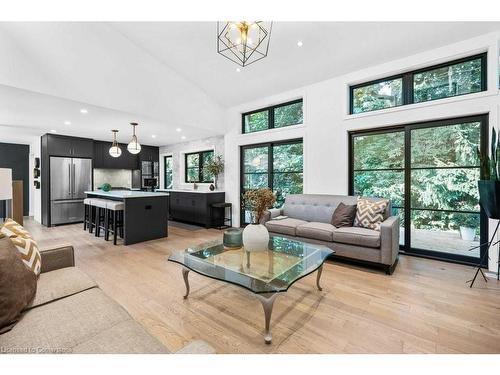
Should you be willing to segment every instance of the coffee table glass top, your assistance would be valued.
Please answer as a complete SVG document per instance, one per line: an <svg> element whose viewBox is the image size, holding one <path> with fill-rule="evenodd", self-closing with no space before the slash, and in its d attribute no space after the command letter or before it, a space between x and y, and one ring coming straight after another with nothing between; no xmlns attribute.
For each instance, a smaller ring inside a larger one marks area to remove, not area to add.
<svg viewBox="0 0 500 375"><path fill-rule="evenodd" d="M255 293L267 293L284 292L296 281L318 269L334 251L325 246L312 244L277 236L271 236L269 243L268 250L248 252L243 248L225 248L220 241L206 243L177 252L171 255L168 260L180 264L193 271L206 276L241 286Z"/></svg>

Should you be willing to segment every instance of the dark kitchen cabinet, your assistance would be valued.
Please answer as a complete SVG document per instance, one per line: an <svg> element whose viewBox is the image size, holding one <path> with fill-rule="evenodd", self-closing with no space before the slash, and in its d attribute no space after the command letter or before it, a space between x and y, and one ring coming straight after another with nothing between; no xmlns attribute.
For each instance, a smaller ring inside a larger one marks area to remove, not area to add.
<svg viewBox="0 0 500 375"><path fill-rule="evenodd" d="M154 146L142 145L141 150L142 151L138 154L140 162L144 161L159 162L159 147Z"/></svg>
<svg viewBox="0 0 500 375"><path fill-rule="evenodd" d="M159 147L154 146L142 145L141 150L142 151L138 154L139 158L139 168L141 171L141 187L147 189L152 189L159 188ZM152 185L152 181L156 182L155 186Z"/></svg>
<svg viewBox="0 0 500 375"><path fill-rule="evenodd" d="M68 157L89 158L93 158L93 141L90 139L71 137L57 135L51 134L47 134L43 136L46 137L47 151L49 155L54 156Z"/></svg>
<svg viewBox="0 0 500 375"><path fill-rule="evenodd" d="M208 228L212 227L211 216L211 205L214 203L220 203L224 202L225 196L225 192L209 193L200 192L198 193L172 191L170 193L170 217L174 220L183 221L193 223L200 224Z"/></svg>
<svg viewBox="0 0 500 375"><path fill-rule="evenodd" d="M111 142L98 141L94 141L94 168L111 169L138 169L138 156L133 154L129 153L127 149L127 145L123 144L118 144L122 152L120 156L116 158L112 157L109 153L109 150L112 145Z"/></svg>

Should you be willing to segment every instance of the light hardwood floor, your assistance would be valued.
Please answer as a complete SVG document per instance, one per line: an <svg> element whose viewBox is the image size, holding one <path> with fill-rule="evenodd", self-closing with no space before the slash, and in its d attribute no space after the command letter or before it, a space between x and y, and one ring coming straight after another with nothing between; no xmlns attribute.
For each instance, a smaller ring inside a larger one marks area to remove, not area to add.
<svg viewBox="0 0 500 375"><path fill-rule="evenodd" d="M261 304L245 290L190 272L191 294L187 300L183 300L184 286L179 265L167 261L167 256L173 251L222 236L220 230L192 229L170 227L169 238L128 246L115 246L83 231L81 224L46 228L29 219L25 225L38 240L41 248L69 242L76 250L76 265L97 281L103 291L127 309L132 316L171 350L175 351L191 340L202 339L214 346L218 353L500 353L500 284L495 279L487 283L480 279L472 290L464 283L474 273L471 267L405 256L401 256L399 264L394 274L390 276L378 271L332 262L325 264L322 277L323 292L316 291L314 274L302 279L276 300L271 323L274 343L265 346L263 338L264 320Z"/></svg>

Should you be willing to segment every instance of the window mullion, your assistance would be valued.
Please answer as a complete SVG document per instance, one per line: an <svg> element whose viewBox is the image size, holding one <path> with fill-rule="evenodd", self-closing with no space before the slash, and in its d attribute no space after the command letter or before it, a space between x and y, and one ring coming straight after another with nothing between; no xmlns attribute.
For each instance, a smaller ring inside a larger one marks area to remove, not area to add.
<svg viewBox="0 0 500 375"><path fill-rule="evenodd" d="M203 153L200 152L198 158L199 163L198 166L198 181L196 182L200 183L202 180L202 175L201 171L203 163Z"/></svg>
<svg viewBox="0 0 500 375"><path fill-rule="evenodd" d="M411 73L405 73L403 77L402 85L403 93L403 105L412 104L413 102L413 74Z"/></svg>
<svg viewBox="0 0 500 375"><path fill-rule="evenodd" d="M273 145L271 142L268 147L268 186L271 191L274 191L273 184L274 175L273 172L273 166L274 162L273 157L274 159L273 152Z"/></svg>

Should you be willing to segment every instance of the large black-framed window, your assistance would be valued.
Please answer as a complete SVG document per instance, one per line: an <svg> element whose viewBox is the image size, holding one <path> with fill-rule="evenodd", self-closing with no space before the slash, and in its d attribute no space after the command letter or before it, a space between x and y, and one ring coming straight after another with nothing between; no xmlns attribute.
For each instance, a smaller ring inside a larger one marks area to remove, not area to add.
<svg viewBox="0 0 500 375"><path fill-rule="evenodd" d="M214 150L205 150L207 151L202 151L190 153L185 153L185 183L210 183L214 181L213 175L209 173L205 167L208 162L213 159L214 155Z"/></svg>
<svg viewBox="0 0 500 375"><path fill-rule="evenodd" d="M488 115L480 115L362 131L350 132L349 165L349 190L352 195L376 196L390 198L393 203L393 215L399 215L401 221L400 242L400 249L407 253L472 264L477 264L486 249L482 246L475 250L470 249L486 242L488 231L487 218L479 207L477 181L480 177L480 165L477 155L477 147L486 152L488 132Z"/></svg>
<svg viewBox="0 0 500 375"><path fill-rule="evenodd" d="M173 186L173 159L172 155L168 155L170 156L164 156L164 185L165 189L171 189Z"/></svg>
<svg viewBox="0 0 500 375"><path fill-rule="evenodd" d="M350 86L350 114L364 113L388 108L469 94L487 90L487 53L480 54L417 70L407 72L397 75Z"/></svg>
<svg viewBox="0 0 500 375"><path fill-rule="evenodd" d="M287 194L297 194L303 192L303 139L294 139L283 141L248 145L240 147L240 166L241 170L240 175L240 190L241 194L248 190L262 188L269 188L276 194L276 200L275 207L281 207ZM250 213L242 205L241 214L241 224L244 225L250 223L251 219Z"/></svg>
<svg viewBox="0 0 500 375"><path fill-rule="evenodd" d="M303 123L303 100L300 99L295 100L264 108L262 108L248 112L242 114L242 134L250 133L289 126L301 124Z"/></svg>

